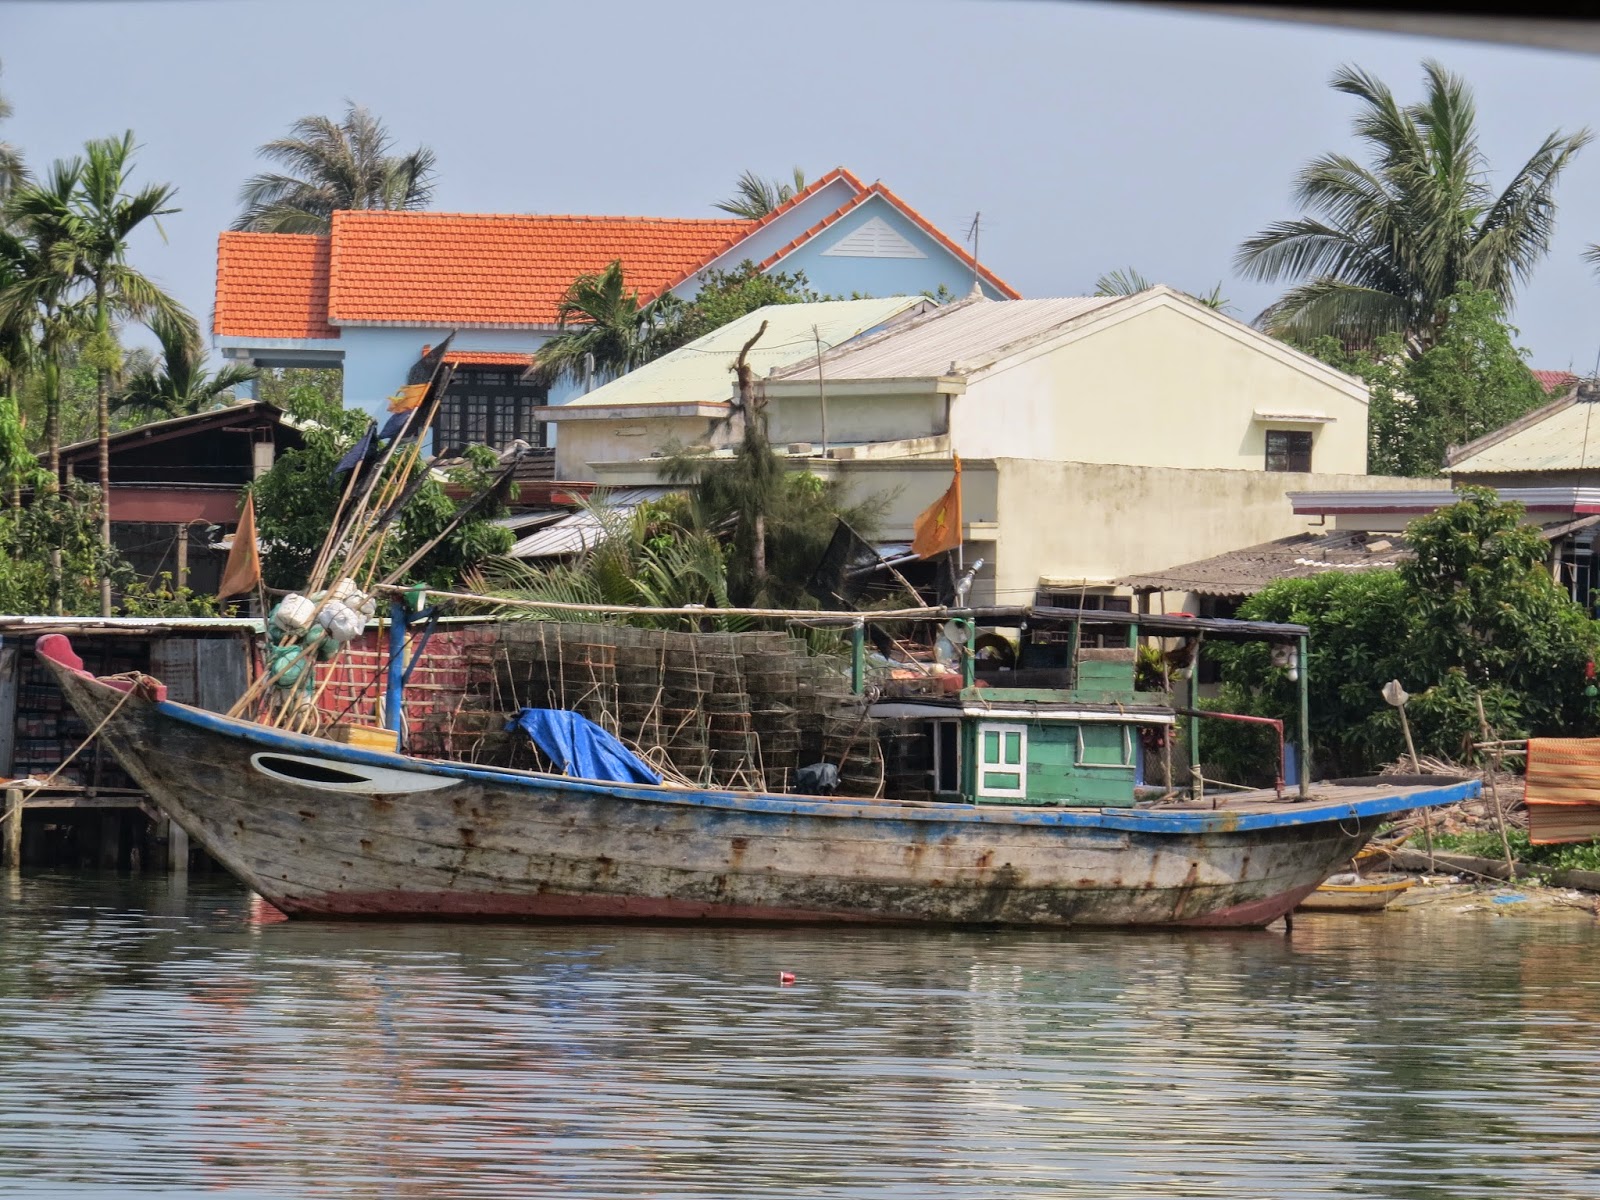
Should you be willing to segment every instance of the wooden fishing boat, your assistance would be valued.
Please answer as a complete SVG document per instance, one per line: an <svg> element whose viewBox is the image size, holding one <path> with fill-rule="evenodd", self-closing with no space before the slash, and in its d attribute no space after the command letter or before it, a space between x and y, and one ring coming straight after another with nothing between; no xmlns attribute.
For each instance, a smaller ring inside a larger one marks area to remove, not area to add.
<svg viewBox="0 0 1600 1200"><path fill-rule="evenodd" d="M1297 911L1322 912L1364 913L1381 911L1414 884L1410 878L1370 879L1351 874L1330 877L1302 900L1297 907Z"/></svg>
<svg viewBox="0 0 1600 1200"><path fill-rule="evenodd" d="M1396 812L1476 796L1474 780L1419 787L1360 781L1350 786L1318 785L1286 800L1278 789L1181 804L1136 804L1132 765L1089 761L1072 768L1124 781L1127 803L1109 793L1077 804L1029 795L1036 752L1052 754L1112 721L1117 733L1099 740L1125 747L1134 722L1160 719L1087 704L1081 693L1055 708L1037 695L1027 704L981 706L969 721L965 774L998 794L943 801L902 801L627 784L407 756L277 729L176 704L149 677L97 679L85 673L65 637L50 635L36 645L69 701L159 805L229 871L290 917L319 916L873 922L976 926L1263 926L1291 911Z"/></svg>

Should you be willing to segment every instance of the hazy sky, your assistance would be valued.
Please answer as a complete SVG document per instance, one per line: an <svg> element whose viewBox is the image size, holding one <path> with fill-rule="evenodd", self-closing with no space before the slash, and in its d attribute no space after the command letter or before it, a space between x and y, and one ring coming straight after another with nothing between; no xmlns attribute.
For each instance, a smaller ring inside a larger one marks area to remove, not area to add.
<svg viewBox="0 0 1600 1200"><path fill-rule="evenodd" d="M1388 81L1406 101L1419 94L1422 59L1436 57L1475 86L1485 149L1500 181L1554 128L1600 127L1600 58L1052 0L812 0L808 3L534 3L516 0L272 0L194 0L28 3L0 1L0 87L17 110L0 135L21 146L35 165L76 150L86 138L133 129L142 145L139 177L175 182L183 211L138 247L138 263L209 320L217 233L235 216L238 185L256 168L254 149L306 113L339 113L347 96L380 113L404 148L426 142L439 155L437 209L705 216L746 166L777 175L799 163L813 178L837 164L887 184L957 238L982 210L982 260L1029 297L1084 294L1102 272L1131 264L1149 277L1198 292L1220 281L1236 315L1250 320L1278 289L1241 282L1229 267L1236 244L1270 220L1295 214L1288 196L1292 174L1313 153L1355 146L1348 125L1356 104L1326 87L1339 63L1357 63ZM1600 142L1564 177L1556 242L1513 314L1535 366L1592 370L1600 349L1600 282L1579 256L1600 234Z"/></svg>

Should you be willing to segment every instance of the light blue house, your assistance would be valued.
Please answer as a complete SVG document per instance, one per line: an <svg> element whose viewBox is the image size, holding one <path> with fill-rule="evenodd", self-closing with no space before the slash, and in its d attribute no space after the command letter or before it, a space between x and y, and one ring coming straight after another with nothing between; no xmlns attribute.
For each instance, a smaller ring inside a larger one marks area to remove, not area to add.
<svg viewBox="0 0 1600 1200"><path fill-rule="evenodd" d="M449 358L455 369L435 426L437 445L482 444L500 448L519 438L538 448L550 442L537 408L565 403L584 388L565 384L549 392L524 376L542 344L556 332L560 297L575 278L621 260L628 283L647 300L668 292L690 300L708 270L732 270L748 260L766 272L803 272L814 291L834 296L914 296L941 291L1017 299L1017 293L882 184L866 184L842 168L832 171L761 220L353 211L335 213L329 236L224 232L219 239L213 342L225 358L264 367L308 366L343 370L345 402L379 416L426 350L454 332Z"/></svg>

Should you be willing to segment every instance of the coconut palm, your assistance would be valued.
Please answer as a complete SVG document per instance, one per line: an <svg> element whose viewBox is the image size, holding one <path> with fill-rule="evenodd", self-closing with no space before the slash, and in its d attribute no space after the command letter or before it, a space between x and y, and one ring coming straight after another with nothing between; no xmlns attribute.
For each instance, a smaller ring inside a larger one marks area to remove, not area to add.
<svg viewBox="0 0 1600 1200"><path fill-rule="evenodd" d="M177 210L169 204L176 190L168 184L150 184L130 194L128 177L135 147L131 130L118 139L98 139L87 143L80 184L72 206L75 219L74 241L78 255L78 270L88 286L95 331L90 348L97 375L98 478L101 491L101 541L106 556L112 555L110 510L109 409L112 375L119 354L112 330L113 323L127 318L169 325L198 341L198 330L192 316L172 297L126 261L127 240L139 226ZM108 575L101 576L102 616L111 616L111 583Z"/></svg>
<svg viewBox="0 0 1600 1200"><path fill-rule="evenodd" d="M26 182L28 175L19 149L7 141L0 140L0 202L4 201L9 194ZM12 116L12 105L0 94L0 122Z"/></svg>
<svg viewBox="0 0 1600 1200"><path fill-rule="evenodd" d="M1420 103L1401 107L1385 84L1356 67L1340 68L1331 86L1362 101L1353 127L1372 152L1370 166L1338 152L1312 159L1296 177L1295 196L1311 215L1273 223L1241 246L1234 262L1252 280L1303 280L1257 317L1257 323L1276 334L1306 339L1330 333L1351 345L1369 345L1383 333L1400 333L1418 354L1434 339L1444 306L1461 283L1492 292L1509 310L1516 289L1548 251L1555 215L1554 189L1560 174L1592 136L1589 131L1550 133L1498 194L1491 189L1478 139L1472 93L1463 81L1432 61L1425 63L1426 95Z"/></svg>
<svg viewBox="0 0 1600 1200"><path fill-rule="evenodd" d="M770 181L751 170L746 170L738 179L733 196L715 205L718 210L743 218L755 220L765 216L804 190L807 186L804 171L796 165L792 172L792 184L776 179Z"/></svg>
<svg viewBox="0 0 1600 1200"><path fill-rule="evenodd" d="M614 378L654 358L663 348L657 331L678 313L683 304L669 293L648 304L641 304L637 290L627 288L621 261L616 259L600 272L581 276L568 287L558 307L558 333L538 349L539 369L544 380L593 378L597 383Z"/></svg>
<svg viewBox="0 0 1600 1200"><path fill-rule="evenodd" d="M250 177L239 191L243 211L233 225L233 229L288 233L327 233L335 210L406 210L426 208L433 192L435 154L425 146L405 155L390 153L394 142L381 121L362 106L349 103L343 121L316 115L303 117L291 126L290 136L265 143L257 155L284 168L282 173L266 172Z"/></svg>
<svg viewBox="0 0 1600 1200"><path fill-rule="evenodd" d="M1112 271L1099 277L1096 281L1094 296L1112 297L1117 296L1131 296L1156 286L1133 267ZM1219 311L1227 311L1231 306L1221 292L1222 283L1218 282L1210 292L1204 295L1184 293L1204 305Z"/></svg>
<svg viewBox="0 0 1600 1200"><path fill-rule="evenodd" d="M219 403L236 387L257 377L258 373L254 368L229 363L213 374L205 369L205 352L193 331L182 323L156 318L151 320L151 327L161 345L161 362L150 361L132 369L111 404L112 411L130 411L156 419L203 412Z"/></svg>

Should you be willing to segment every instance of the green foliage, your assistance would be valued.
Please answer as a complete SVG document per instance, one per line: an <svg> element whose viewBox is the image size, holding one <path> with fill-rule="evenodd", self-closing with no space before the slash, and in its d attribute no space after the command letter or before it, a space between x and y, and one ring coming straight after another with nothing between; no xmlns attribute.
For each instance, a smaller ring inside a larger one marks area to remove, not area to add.
<svg viewBox="0 0 1600 1200"><path fill-rule="evenodd" d="M308 382L284 390L279 401L299 425L305 445L279 453L272 468L252 484L262 556L263 581L270 588L295 588L304 586L318 552L331 527L343 491L329 479L341 457L361 437L369 422L363 411L345 409Z"/></svg>
<svg viewBox="0 0 1600 1200"><path fill-rule="evenodd" d="M240 190L241 215L234 221L233 229L286 233L328 233L335 210L406 210L427 208L433 192L435 154L425 146L407 154L392 154L393 140L380 119L361 106L350 103L342 121L319 115L304 116L292 125L289 136L263 144L257 154L282 169L251 176Z"/></svg>
<svg viewBox="0 0 1600 1200"><path fill-rule="evenodd" d="M1541 870L1554 871L1569 870L1600 871L1600 841L1539 845L1532 845L1525 829L1512 827L1507 829L1507 841L1515 861ZM1456 834L1436 833L1433 839L1436 849L1476 857L1502 860L1504 852L1499 832L1491 829L1477 832Z"/></svg>
<svg viewBox="0 0 1600 1200"><path fill-rule="evenodd" d="M1554 190L1559 176L1592 135L1550 133L1496 194L1478 140L1474 100L1467 84L1435 62L1426 62L1426 95L1419 103L1401 106L1385 84L1358 68L1341 67L1331 86L1361 102L1353 130L1370 151L1370 166L1340 152L1322 155L1308 163L1296 177L1294 195L1309 215L1274 223L1241 246L1235 264L1249 279L1302 280L1256 319L1272 333L1309 339L1326 333L1347 345L1372 347L1383 334L1399 334L1413 354L1432 345L1444 307L1462 286L1489 292L1509 307L1517 287L1547 253L1555 221Z"/></svg>
<svg viewBox="0 0 1600 1200"><path fill-rule="evenodd" d="M218 612L218 600L213 596L198 594L187 586L175 587L171 572L163 572L152 581L130 581L122 591L121 609L124 616L136 617L194 617L215 616Z"/></svg>
<svg viewBox="0 0 1600 1200"><path fill-rule="evenodd" d="M711 270L699 276L700 288L693 300L672 314L652 340L650 357L657 357L692 341L762 307L770 305L813 302L822 298L811 289L804 272L764 274L752 260L746 260L730 271Z"/></svg>
<svg viewBox="0 0 1600 1200"><path fill-rule="evenodd" d="M539 373L549 383L559 379L582 380L592 365L595 382L606 382L660 355L664 342L658 339L663 328L672 326L683 304L669 292L648 304L641 304L637 289L627 287L622 261L616 259L599 272L579 276L566 290L558 307L558 333L539 348Z"/></svg>
<svg viewBox="0 0 1600 1200"><path fill-rule="evenodd" d="M144 360L131 370L111 401L113 411L128 412L155 419L202 412L232 398L233 389L257 377L256 369L230 363L214 374L205 369L205 352L191 330L180 324L158 318L151 325L162 347L160 366L152 359Z"/></svg>
<svg viewBox="0 0 1600 1200"><path fill-rule="evenodd" d="M59 611L67 615L90 615L100 613L99 577L107 573L117 586L132 582L132 570L117 555L104 553L99 540L99 489L69 479L60 492L42 491L25 507L0 510L0 546L9 548L9 555L0 554L0 612L8 614L48 614ZM59 549L64 567L59 588L51 578L50 555Z"/></svg>
<svg viewBox="0 0 1600 1200"><path fill-rule="evenodd" d="M1113 271L1098 277L1093 295L1098 296L1132 296L1156 286L1133 267ZM1231 306L1222 293L1222 285L1220 281L1206 294L1185 293L1203 305L1221 311L1227 311Z"/></svg>
<svg viewBox="0 0 1600 1200"><path fill-rule="evenodd" d="M1460 502L1412 523L1406 532L1417 558L1397 569L1279 581L1245 602L1238 613L1242 619L1303 624L1310 628L1309 685L1313 755L1328 775L1363 775L1404 752L1397 717L1379 695L1383 684L1398 678L1412 697L1407 709L1418 751L1465 761L1480 733L1476 699L1481 696L1490 726L1498 736L1588 736L1600 728L1600 703L1585 694L1587 664L1600 654L1600 630L1542 568L1546 545L1536 531L1520 525L1521 506L1501 503L1492 490L1467 488ZM1224 681L1217 708L1297 722L1297 691L1261 644L1209 648L1221 664ZM1203 734L1204 757L1239 769L1262 760L1260 735L1205 724Z"/></svg>
<svg viewBox="0 0 1600 1200"><path fill-rule="evenodd" d="M714 608L732 607L728 591L727 551L713 534L696 526L691 504L684 495L672 495L625 510L608 506L602 495L585 502L585 510L600 528L597 538L573 561L552 566L536 566L518 560L496 559L468 577L467 586L477 593L529 601L669 608L697 605ZM737 630L749 624L737 618L696 618L640 615L627 618L627 624L647 627ZM602 620L600 613L521 610L513 614L549 620Z"/></svg>
<svg viewBox="0 0 1600 1200"><path fill-rule="evenodd" d="M27 444L19 406L13 398L0 395L0 497L9 500L21 492L41 488L48 480L48 473L41 466Z"/></svg>
<svg viewBox="0 0 1600 1200"><path fill-rule="evenodd" d="M797 166L792 169L791 181L769 180L748 169L737 180L734 195L727 200L717 203L716 208L737 217L753 220L760 219L804 190L807 185L804 171Z"/></svg>
<svg viewBox="0 0 1600 1200"><path fill-rule="evenodd" d="M255 391L258 399L274 405L294 417L312 419L316 410L329 408L342 409L342 371L335 369L299 367L262 369L258 374Z"/></svg>
<svg viewBox="0 0 1600 1200"><path fill-rule="evenodd" d="M1475 706L1464 716L1464 689L1478 689L1505 711L1502 720L1520 716L1510 727L1522 731L1584 730L1594 726L1597 704L1583 695L1585 667L1600 651L1596 626L1553 580L1544 565L1549 546L1537 531L1521 523L1522 505L1501 502L1492 488L1462 488L1460 502L1411 523L1406 535L1417 555L1398 569L1412 600L1412 654L1431 667L1440 694L1418 696L1419 713L1438 723L1431 739L1437 746L1469 739L1477 730ZM1517 736L1500 723L1494 725L1504 736ZM1460 672L1460 683L1450 683L1448 672Z"/></svg>
<svg viewBox="0 0 1600 1200"><path fill-rule="evenodd" d="M1368 470L1375 474L1434 476L1442 469L1446 450L1500 428L1544 403L1547 398L1512 339L1517 331L1504 323L1502 305L1490 291L1475 291L1464 285L1443 303L1437 334L1428 349L1410 356L1399 334L1383 334L1371 351L1350 350L1329 335L1303 343L1303 349L1340 370L1364 379L1370 392Z"/></svg>
<svg viewBox="0 0 1600 1200"><path fill-rule="evenodd" d="M262 551L263 580L269 588L303 587L334 520L345 487L331 478L340 459L364 435L370 421L360 410L346 410L329 401L313 383L304 383L285 391L282 399L299 424L306 442L302 448L282 452L272 468L252 484ZM424 582L440 590L452 587L466 568L508 550L515 540L512 532L492 523L506 511L502 501L481 505L407 573L406 582ZM445 528L459 510L440 480L430 478L415 489L385 540L378 577L402 564ZM448 482L476 495L499 471L498 456L484 447L469 448L465 461L451 470ZM399 454L386 470L400 470Z"/></svg>

